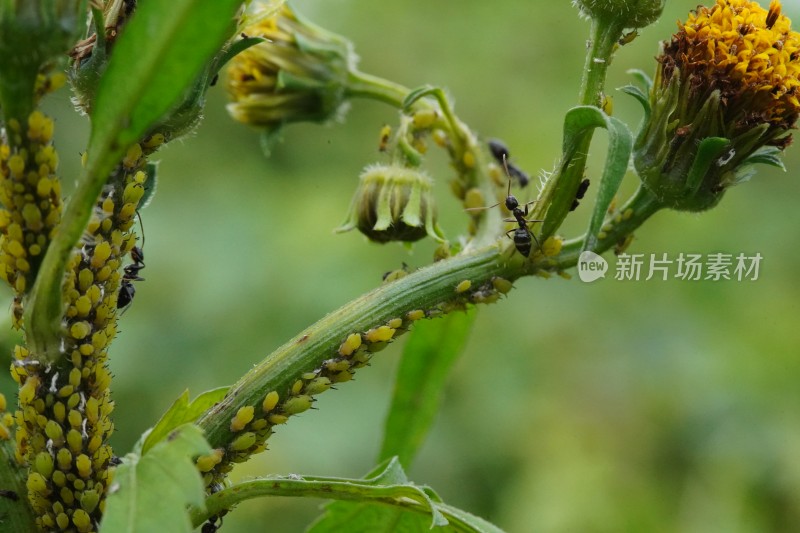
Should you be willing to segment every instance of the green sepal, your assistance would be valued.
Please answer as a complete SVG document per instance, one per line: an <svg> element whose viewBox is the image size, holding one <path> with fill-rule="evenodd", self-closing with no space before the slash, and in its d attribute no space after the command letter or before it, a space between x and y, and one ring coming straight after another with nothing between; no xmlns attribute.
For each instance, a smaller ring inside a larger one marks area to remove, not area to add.
<svg viewBox="0 0 800 533"><path fill-rule="evenodd" d="M697 153L690 169L686 177L686 183L685 188L688 193L693 194L697 192L702 184L707 173L713 164L717 163L726 149L730 147L730 140L722 137L709 137L702 140L697 149Z"/></svg>
<svg viewBox="0 0 800 533"><path fill-rule="evenodd" d="M146 179L143 185L144 193L139 203L138 208L140 210L148 206L155 194L157 188L158 178L158 164L155 162L148 162L145 168Z"/></svg>
<svg viewBox="0 0 800 533"><path fill-rule="evenodd" d="M221 52L214 60L209 70L209 75L210 79L218 75L219 72L232 58L251 47L269 41L262 37L251 37L249 36L244 38L234 41Z"/></svg>
<svg viewBox="0 0 800 533"><path fill-rule="evenodd" d="M757 150L751 155L743 161L743 164L751 165L754 164L764 164L779 168L785 172L786 168L782 157L783 151L779 148L775 146L763 146Z"/></svg>

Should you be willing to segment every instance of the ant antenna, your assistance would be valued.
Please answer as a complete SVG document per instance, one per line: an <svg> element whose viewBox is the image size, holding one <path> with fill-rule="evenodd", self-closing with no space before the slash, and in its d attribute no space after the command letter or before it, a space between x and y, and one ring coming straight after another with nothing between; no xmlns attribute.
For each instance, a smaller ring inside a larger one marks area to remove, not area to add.
<svg viewBox="0 0 800 533"><path fill-rule="evenodd" d="M145 243L145 234L143 225L142 218L138 209L137 208L136 213L136 214L140 224L142 236L142 244L141 248L143 248Z"/></svg>

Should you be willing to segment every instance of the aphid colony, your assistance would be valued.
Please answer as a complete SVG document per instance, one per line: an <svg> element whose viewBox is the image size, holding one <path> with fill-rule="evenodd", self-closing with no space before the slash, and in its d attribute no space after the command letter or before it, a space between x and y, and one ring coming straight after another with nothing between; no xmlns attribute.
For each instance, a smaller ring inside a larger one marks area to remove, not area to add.
<svg viewBox="0 0 800 533"><path fill-rule="evenodd" d="M512 282L501 277L494 277L474 288L470 280L463 280L454 287L454 296L449 300L429 310L415 309L365 331L351 333L344 338L330 358L323 361L316 369L302 374L285 391L274 390L267 392L258 405L246 405L239 408L230 421L229 430L233 435L225 448L217 448L210 454L197 459L198 469L203 473L205 483L212 491L220 487L225 475L233 468L233 464L246 461L251 455L266 450L266 440L272 434L274 426L285 423L289 417L306 411L313 406L315 396L331 388L334 384L351 381L356 370L368 365L373 355L386 347L398 336L407 331L415 321L425 318L432 318L457 309L464 309L468 303L491 303L512 289ZM298 342L305 342L307 335L299 338Z"/></svg>

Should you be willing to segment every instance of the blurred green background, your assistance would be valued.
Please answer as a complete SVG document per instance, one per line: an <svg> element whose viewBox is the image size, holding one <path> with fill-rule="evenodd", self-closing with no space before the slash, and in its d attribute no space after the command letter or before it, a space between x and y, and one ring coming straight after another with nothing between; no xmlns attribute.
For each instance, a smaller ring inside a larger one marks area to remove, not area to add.
<svg viewBox="0 0 800 533"><path fill-rule="evenodd" d="M629 531L743 532L800 531L800 250L800 148L787 149L787 173L765 168L749 183L730 190L719 207L703 215L660 212L637 235L629 253L762 253L761 277L756 282L616 281L611 277L589 285L578 281L526 279L500 304L480 309L472 337L445 390L442 411L409 476L418 483L432 485L447 502L485 517L510 532ZM193 394L233 382L270 351L330 311L378 285L382 274L406 262L415 267L429 263L432 247L424 242L409 252L399 245L373 245L356 233L333 236L331 232L342 221L362 166L381 160L376 148L380 126L396 122L396 111L370 101L354 101L345 124L290 126L270 159L263 158L255 132L227 118L223 83L211 95L205 119L196 134L162 151L157 196L144 212L146 269L134 303L122 319L112 353L117 430L111 442L123 454L186 387ZM406 0L402 2L298 0L294 6L309 18L353 39L364 70L412 86L428 83L445 86L456 101L457 114L483 136L505 139L517 164L532 173L553 168L559 151L563 113L576 103L588 25L567 2ZM270 440L270 450L234 471L237 479L269 473L360 477L374 466L401 342L386 350L353 382L319 398L318 410L293 419ZM320 501L265 499L245 503L225 519L225 531L298 532L316 516ZM629 83L627 68L653 70L658 40L668 38L697 0L670 0L660 21L618 52L610 71L609 90ZM71 111L67 90L50 98L65 185L72 185L88 133L87 121ZM465 218L446 190L450 173L441 153L432 154L430 169L437 178L442 224L451 239L462 230ZM635 128L642 111L632 99L614 90L615 114ZM593 189L566 229L575 235L587 222ZM590 176L597 177L604 151L604 134L596 136ZM800 22L800 7L787 1L783 11ZM4 375L0 388L13 397L14 385ZM0 345L15 342L4 325ZM0 302L10 301L10 290L0 286ZM625 191L636 185L630 176Z"/></svg>

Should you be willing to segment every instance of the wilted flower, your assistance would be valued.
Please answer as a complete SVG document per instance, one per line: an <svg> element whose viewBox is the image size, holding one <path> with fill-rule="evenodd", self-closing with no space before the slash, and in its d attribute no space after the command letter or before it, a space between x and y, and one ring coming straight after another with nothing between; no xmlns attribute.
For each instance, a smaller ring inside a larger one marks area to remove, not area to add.
<svg viewBox="0 0 800 533"><path fill-rule="evenodd" d="M354 69L356 57L349 41L299 18L291 8L285 5L276 14L245 28L244 34L249 37L263 37L265 41L249 48L234 57L230 63L227 86L233 102L227 106L230 113L236 121L275 130L287 122L308 121L323 122L336 117L345 101L345 88L349 71Z"/></svg>
<svg viewBox="0 0 800 533"><path fill-rule="evenodd" d="M440 242L443 238L436 224L436 209L432 192L432 181L427 175L416 169L393 165L375 165L365 169L360 178L359 186L353 198L348 219L338 231L342 232L357 228L371 240L382 243L393 241L415 242L428 235Z"/></svg>
<svg viewBox="0 0 800 533"><path fill-rule="evenodd" d="M699 211L716 205L726 188L752 176L751 164L757 162L779 164L775 154L791 142L788 132L794 125L800 111L798 87L800 83L800 34L790 30L790 20L781 14L781 4L776 0L772 1L768 11L750 0L718 0L712 8L699 7L679 29L658 58L660 65L650 96L648 114L636 141L634 163L647 188L666 206L682 210Z"/></svg>

